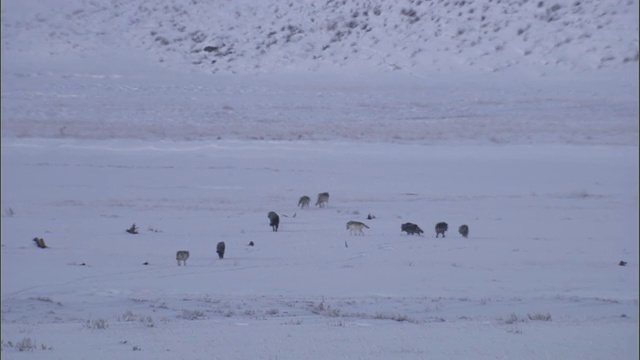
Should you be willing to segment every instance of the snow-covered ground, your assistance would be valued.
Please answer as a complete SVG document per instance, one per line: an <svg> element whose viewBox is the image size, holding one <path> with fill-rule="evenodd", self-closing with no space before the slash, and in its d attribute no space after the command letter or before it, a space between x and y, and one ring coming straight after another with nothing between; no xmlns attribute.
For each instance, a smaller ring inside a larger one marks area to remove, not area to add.
<svg viewBox="0 0 640 360"><path fill-rule="evenodd" d="M637 359L638 355L638 6L636 1L396 1L297 2L275 1L65 1L28 0L2 2L1 287L2 295L1 354L3 359L355 359ZM352 219L368 224L363 236L351 235L344 225ZM425 230L421 237L402 234L400 226L410 221ZM435 238L434 225L443 220L450 225L445 238ZM318 192L331 193L327 208L313 206ZM178 266L174 256L179 249L191 252L186 266ZM280 214L280 231L270 230L268 211ZM225 259L218 259L214 250L220 240L226 243ZM301 195L311 196L310 209L296 207ZM457 233L461 224L470 226L468 239ZM49 248L36 248L33 238L43 238ZM136 223L138 235L124 231Z"/></svg>

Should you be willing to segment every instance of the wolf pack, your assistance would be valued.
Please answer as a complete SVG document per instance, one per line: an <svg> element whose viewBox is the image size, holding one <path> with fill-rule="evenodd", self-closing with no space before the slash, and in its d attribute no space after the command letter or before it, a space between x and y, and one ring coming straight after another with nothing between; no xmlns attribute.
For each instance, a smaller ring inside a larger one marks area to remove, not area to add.
<svg viewBox="0 0 640 360"><path fill-rule="evenodd" d="M351 220L346 223L346 227L350 235L362 236L365 235L364 230L371 228L362 221ZM425 232L416 224L408 222L401 224L401 232L405 232L409 235L420 235ZM274 211L269 211L267 217L269 220L269 225L274 232L278 231L280 223L280 216ZM317 199L315 205L320 208L324 208L328 206L330 195L327 191L317 194ZM188 250L179 250L175 253L178 266L185 266L190 254ZM438 222L435 226L436 237L437 239L440 235L444 238L449 225L445 222ZM298 207L304 209L310 207L311 199L309 196L305 195L299 198ZM217 243L216 250L219 259L224 259L226 244L222 241ZM463 237L467 238L469 234L469 229L468 225L464 224L459 227L458 231ZM38 247L43 248L47 247L42 239L35 237L34 241ZM133 234L137 234L135 223L127 232ZM375 217L369 214L366 219L374 219ZM249 245L254 246L253 241Z"/></svg>
<svg viewBox="0 0 640 360"><path fill-rule="evenodd" d="M351 220L346 223L346 228L351 235L361 236L365 235L364 230L370 228L368 225L360 221ZM422 235L424 232L417 224L408 222L401 224L401 232L405 232L409 235ZM280 223L280 216L274 211L269 211L267 217L269 220L269 225L274 232L278 231ZM316 207L324 208L328 206L330 194L327 192L322 192L317 195ZM186 262L189 257L189 251L185 250L179 250L176 254L176 258L178 266L182 265L186 266ZM435 226L436 239L442 234L443 239L448 229L448 224L445 222L438 222ZM304 195L299 198L298 207L304 209L309 207L311 200L310 196ZM224 242L218 242L216 249L219 259L223 259L226 246ZM466 239L469 234L469 229L468 225L464 224L459 226L458 231ZM374 218L370 213L367 218L372 219ZM254 245L252 241L250 245Z"/></svg>

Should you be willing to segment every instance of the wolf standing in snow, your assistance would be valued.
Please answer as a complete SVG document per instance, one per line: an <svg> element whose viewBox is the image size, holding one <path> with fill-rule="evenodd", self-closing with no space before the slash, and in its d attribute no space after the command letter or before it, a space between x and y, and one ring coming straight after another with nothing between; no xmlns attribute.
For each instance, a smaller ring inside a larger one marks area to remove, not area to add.
<svg viewBox="0 0 640 360"><path fill-rule="evenodd" d="M401 231L406 232L407 232L407 235L412 235L416 234L420 235L424 231L416 224L410 223L406 223L401 225Z"/></svg>
<svg viewBox="0 0 640 360"><path fill-rule="evenodd" d="M445 235L445 233L448 229L448 224L445 222L440 222L436 224L435 229L436 233L436 237L438 237L439 234L442 234L444 239Z"/></svg>
<svg viewBox="0 0 640 360"><path fill-rule="evenodd" d="M225 248L226 246L224 242L218 242L216 249L216 251L219 257L219 259L223 259L224 258Z"/></svg>
<svg viewBox="0 0 640 360"><path fill-rule="evenodd" d="M321 208L327 206L329 198L329 194L328 192L318 193L317 201L315 205L321 207Z"/></svg>
<svg viewBox="0 0 640 360"><path fill-rule="evenodd" d="M189 257L189 251L181 250L182 251L177 251L176 256L177 261L179 266L180 266L181 261L186 267L186 261Z"/></svg>
<svg viewBox="0 0 640 360"><path fill-rule="evenodd" d="M279 223L279 218L278 214L273 211L271 211L268 213L268 217L270 220L270 226L273 228L271 229L275 232L278 231Z"/></svg>
<svg viewBox="0 0 640 360"><path fill-rule="evenodd" d="M348 221L346 225L347 230L349 230L351 235L355 234L358 235L364 235L363 228L369 228L367 225L361 222L357 221Z"/></svg>
<svg viewBox="0 0 640 360"><path fill-rule="evenodd" d="M469 233L469 227L466 225L461 225L459 228L459 232L463 237L467 238Z"/></svg>
<svg viewBox="0 0 640 360"><path fill-rule="evenodd" d="M301 208L309 207L310 199L310 197L305 195L305 196L300 197L298 205Z"/></svg>

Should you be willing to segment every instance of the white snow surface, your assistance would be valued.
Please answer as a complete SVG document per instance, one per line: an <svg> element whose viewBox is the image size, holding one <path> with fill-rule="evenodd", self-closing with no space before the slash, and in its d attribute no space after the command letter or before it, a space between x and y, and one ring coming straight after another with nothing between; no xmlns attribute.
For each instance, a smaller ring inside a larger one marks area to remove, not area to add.
<svg viewBox="0 0 640 360"><path fill-rule="evenodd" d="M1 354L8 359L638 359L639 276L638 185L638 2L634 1L159 1L2 1L1 204ZM352 220L365 222L364 236L351 235L344 224ZM417 223L425 232L419 236L400 232L403 222ZM330 192L328 207L313 206L318 192ZM450 226L445 238L436 237L434 225L444 220ZM280 214L279 231L271 231L267 212ZM174 256L179 249L191 252L185 266L179 266ZM302 194L312 197L309 209L296 207ZM226 243L224 260L215 253L219 241ZM471 228L468 239L457 233L463 223ZM39 249L32 239L43 238L49 248ZM125 232L135 223L139 234Z"/></svg>

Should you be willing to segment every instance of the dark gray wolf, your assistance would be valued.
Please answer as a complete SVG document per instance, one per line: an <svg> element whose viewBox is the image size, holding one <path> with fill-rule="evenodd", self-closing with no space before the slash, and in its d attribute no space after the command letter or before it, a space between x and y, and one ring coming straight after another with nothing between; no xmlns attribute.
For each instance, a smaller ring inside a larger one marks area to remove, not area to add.
<svg viewBox="0 0 640 360"><path fill-rule="evenodd" d="M469 229L467 225L461 225L459 228L459 232L463 237L467 238L469 233Z"/></svg>
<svg viewBox="0 0 640 360"><path fill-rule="evenodd" d="M305 195L305 196L300 197L299 201L298 206L302 208L309 207L310 199L310 197Z"/></svg>
<svg viewBox="0 0 640 360"><path fill-rule="evenodd" d="M222 259L224 258L225 248L226 247L224 242L218 242L216 249L216 253L217 253L220 259Z"/></svg>
<svg viewBox="0 0 640 360"><path fill-rule="evenodd" d="M327 206L329 198L329 194L328 192L318 193L317 201L315 205L320 207L324 207Z"/></svg>
<svg viewBox="0 0 640 360"><path fill-rule="evenodd" d="M273 231L278 231L279 223L279 218L278 214L273 211L271 211L268 213L268 217L270 220L270 226L271 226Z"/></svg>
<svg viewBox="0 0 640 360"><path fill-rule="evenodd" d="M189 251L183 250L179 251L177 251L176 256L177 261L179 266L180 266L181 262L186 266L186 261L189 257Z"/></svg>
<svg viewBox="0 0 640 360"><path fill-rule="evenodd" d="M448 224L445 222L440 222L436 224L435 229L436 233L436 237L438 237L439 234L442 234L444 238L445 237L445 233L448 229Z"/></svg>
<svg viewBox="0 0 640 360"><path fill-rule="evenodd" d="M406 223L401 225L401 231L407 232L408 235L412 235L417 234L419 235L423 233L423 230L416 224L410 223Z"/></svg>

